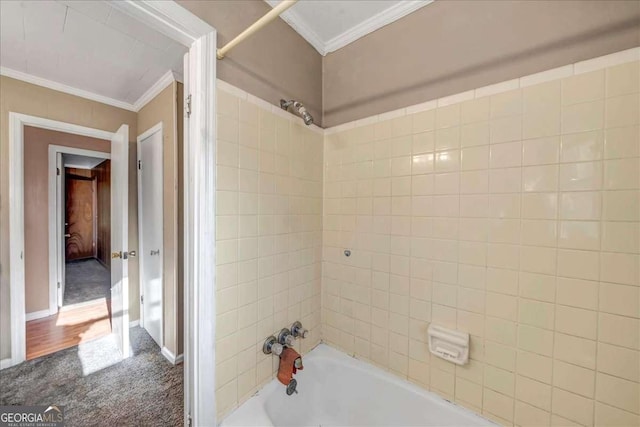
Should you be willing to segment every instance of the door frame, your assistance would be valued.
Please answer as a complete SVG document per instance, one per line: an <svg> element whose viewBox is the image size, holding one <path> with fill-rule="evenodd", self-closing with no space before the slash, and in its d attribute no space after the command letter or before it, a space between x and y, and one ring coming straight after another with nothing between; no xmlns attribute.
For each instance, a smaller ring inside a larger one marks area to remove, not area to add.
<svg viewBox="0 0 640 427"><path fill-rule="evenodd" d="M10 367L26 360L26 321L25 288L24 233L24 126L29 126L101 139L111 140L113 133L106 131L14 112L9 112L9 202L10 216L9 220L10 228L10 303L11 325L11 358ZM55 223L53 227L49 219L49 260L52 253L51 232L53 228L55 233ZM49 203L49 216L51 213L51 203ZM51 264L48 271L51 279ZM51 192L51 183L49 183L49 195ZM56 253L54 240L53 254ZM49 298L51 305L51 288ZM55 183L54 185L54 200L55 198Z"/></svg>
<svg viewBox="0 0 640 427"><path fill-rule="evenodd" d="M174 1L142 0L124 0L119 2L109 2L113 6L189 48L188 57L185 61L185 101L191 99L190 115L184 114L184 274L184 400L185 404L184 425L216 425L215 354L216 307L215 294L215 218L216 126L216 65L217 34L216 29ZM25 360L26 348L19 338L25 334L24 308L24 285L20 291L18 284L24 284L24 232L10 234L11 350L11 366ZM10 113L9 126L9 178L10 230L23 230L23 187L22 164L22 123L18 113ZM108 132L109 141L113 134Z"/></svg>
<svg viewBox="0 0 640 427"><path fill-rule="evenodd" d="M137 191L138 213L138 256L140 268L139 269L139 295L143 296L144 280L142 264L142 259L145 255L146 251L143 238L142 227L143 221L141 169L138 162L137 173ZM160 335L160 341L159 345L165 357L170 356L165 353L169 350L164 347L164 300L164 229L163 232L163 238L160 244L162 285L161 300L162 308L161 312ZM137 161L140 162L141 150L141 142L159 131L161 134L161 145L164 141L163 128L163 122L161 121L137 137L136 143L137 157ZM144 328L144 305L141 298L139 301L140 311L140 326ZM163 157L161 162L163 186L164 188L164 147L161 146ZM177 316L177 295L175 295L176 306L172 307ZM161 210L161 224L163 229L164 214ZM175 365L175 356L173 356L173 362ZM163 196L163 210L164 208L164 193Z"/></svg>
<svg viewBox="0 0 640 427"><path fill-rule="evenodd" d="M62 223L61 219L64 214L64 208L58 188L56 157L58 153L63 154L73 154L96 158L107 159L111 158L110 153L58 145L49 145L48 150L48 213L49 259L49 316L58 313L58 307L62 305L58 300L57 289L58 278L63 276L59 268L63 268L65 258L65 254L60 243L63 237ZM65 191L61 187L60 191Z"/></svg>
<svg viewBox="0 0 640 427"><path fill-rule="evenodd" d="M185 425L216 425L215 354L216 307L215 290L216 279L215 275L216 137L216 65L217 36L216 29L174 1L142 0L127 0L110 4L190 49L185 59L184 76L184 98L185 111L191 99L190 115L184 114L184 229L184 276L183 280L184 310L184 379Z"/></svg>

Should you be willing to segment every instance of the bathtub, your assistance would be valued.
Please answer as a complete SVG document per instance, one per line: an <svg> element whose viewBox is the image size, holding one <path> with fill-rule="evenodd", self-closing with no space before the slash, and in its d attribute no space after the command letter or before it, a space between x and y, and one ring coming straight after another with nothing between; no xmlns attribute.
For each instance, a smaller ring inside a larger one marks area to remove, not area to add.
<svg viewBox="0 0 640 427"><path fill-rule="evenodd" d="M296 374L298 394L287 396L283 385L274 379L222 421L221 426L228 426L494 426L491 422L475 414L376 367L351 357L324 344L320 344L303 358L304 369Z"/></svg>

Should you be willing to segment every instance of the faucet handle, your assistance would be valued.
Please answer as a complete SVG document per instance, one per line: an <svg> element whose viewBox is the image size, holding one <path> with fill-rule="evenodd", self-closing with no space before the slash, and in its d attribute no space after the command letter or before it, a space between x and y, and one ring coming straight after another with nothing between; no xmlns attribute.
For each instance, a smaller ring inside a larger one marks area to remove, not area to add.
<svg viewBox="0 0 640 427"><path fill-rule="evenodd" d="M284 346L277 342L276 336L269 336L265 341L263 345L263 352L266 354L273 354L277 356L281 355L284 349Z"/></svg>
<svg viewBox="0 0 640 427"><path fill-rule="evenodd" d="M284 347L282 344L278 343L274 343L271 348L271 350L274 355L279 356L281 355L284 349Z"/></svg>
<svg viewBox="0 0 640 427"><path fill-rule="evenodd" d="M291 328L291 332L294 337L306 338L308 334L308 330L303 328L301 322L297 321L292 324Z"/></svg>
<svg viewBox="0 0 640 427"><path fill-rule="evenodd" d="M293 336L290 330L286 328L283 328L278 335L278 342L283 345L286 346L291 347L294 345L295 341L295 336Z"/></svg>

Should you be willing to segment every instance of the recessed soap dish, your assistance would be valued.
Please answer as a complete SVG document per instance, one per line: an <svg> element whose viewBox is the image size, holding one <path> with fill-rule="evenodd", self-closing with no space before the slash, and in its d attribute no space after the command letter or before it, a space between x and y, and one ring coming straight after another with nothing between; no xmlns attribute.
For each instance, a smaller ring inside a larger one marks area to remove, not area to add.
<svg viewBox="0 0 640 427"><path fill-rule="evenodd" d="M457 331L433 324L428 327L428 335L429 349L432 354L451 362L462 366L468 362L469 352L469 333Z"/></svg>

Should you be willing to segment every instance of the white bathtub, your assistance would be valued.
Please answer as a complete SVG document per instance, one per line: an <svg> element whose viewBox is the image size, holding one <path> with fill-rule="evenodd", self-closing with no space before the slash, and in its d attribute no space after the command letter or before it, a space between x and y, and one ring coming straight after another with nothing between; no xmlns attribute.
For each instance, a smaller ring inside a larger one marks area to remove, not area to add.
<svg viewBox="0 0 640 427"><path fill-rule="evenodd" d="M471 412L378 368L353 358L322 343L303 358L304 370L297 372L298 393L291 396L286 395L284 386L276 380L272 381L223 420L221 426L494 426L491 422Z"/></svg>

